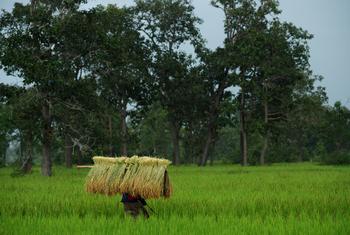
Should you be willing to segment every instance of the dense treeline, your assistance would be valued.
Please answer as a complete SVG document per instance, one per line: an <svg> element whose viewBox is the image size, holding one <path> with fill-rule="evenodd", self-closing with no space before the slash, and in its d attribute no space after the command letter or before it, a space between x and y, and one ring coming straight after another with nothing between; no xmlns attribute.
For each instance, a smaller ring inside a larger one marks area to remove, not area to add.
<svg viewBox="0 0 350 235"><path fill-rule="evenodd" d="M0 65L8 74L23 78L23 87L0 84L0 142L1 164L5 166L7 149L18 145L21 172L29 172L33 163L41 161L42 175L51 175L52 162L72 167L73 162L79 164L89 162L92 155L146 155L169 156L175 165L183 163L194 163L204 167L210 161L236 162L243 165L290 161L322 161L328 163L350 163L350 110L338 103L331 107L326 105L327 98L324 88L314 86L322 78L314 75L310 69L308 41L313 37L308 32L278 18L280 12L277 0L212 0L213 14L220 10L225 14L224 25L226 36L222 47L212 50L208 49L198 27L202 20L194 15L192 4L187 0L136 0L134 6L121 8L114 5L98 6L89 10L81 10L80 5L87 1L81 0L33 0L27 5L16 3L11 13L3 11L0 16ZM183 47L192 47L194 52L190 54L184 51Z"/></svg>

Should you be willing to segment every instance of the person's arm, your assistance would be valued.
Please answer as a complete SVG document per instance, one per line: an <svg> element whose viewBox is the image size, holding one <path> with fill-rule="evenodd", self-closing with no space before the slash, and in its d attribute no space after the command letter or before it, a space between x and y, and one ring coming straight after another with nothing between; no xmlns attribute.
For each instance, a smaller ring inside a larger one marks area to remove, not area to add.
<svg viewBox="0 0 350 235"><path fill-rule="evenodd" d="M144 207L145 205L146 207L147 203L144 198L140 197L139 201L141 202Z"/></svg>

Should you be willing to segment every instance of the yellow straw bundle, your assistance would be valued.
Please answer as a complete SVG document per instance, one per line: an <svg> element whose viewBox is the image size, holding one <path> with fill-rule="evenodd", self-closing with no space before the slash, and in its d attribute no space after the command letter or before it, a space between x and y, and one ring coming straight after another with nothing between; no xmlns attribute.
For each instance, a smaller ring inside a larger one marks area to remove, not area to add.
<svg viewBox="0 0 350 235"><path fill-rule="evenodd" d="M99 157L93 157L94 162L94 166L90 171L87 177L86 186L86 191L93 193L99 193L109 195L113 195L117 193L129 193L133 195L139 195L146 199L150 198L169 197L171 193L172 188L168 177L167 170L168 165L172 162L168 161L170 160L147 157L142 157L134 156L130 158L122 157L117 158Z"/></svg>

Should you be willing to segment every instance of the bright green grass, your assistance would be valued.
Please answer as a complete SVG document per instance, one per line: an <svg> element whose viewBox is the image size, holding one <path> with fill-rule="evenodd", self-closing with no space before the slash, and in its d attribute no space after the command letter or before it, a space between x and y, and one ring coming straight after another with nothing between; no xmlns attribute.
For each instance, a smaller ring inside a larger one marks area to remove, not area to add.
<svg viewBox="0 0 350 235"><path fill-rule="evenodd" d="M37 167L32 175L15 178L10 177L11 169L0 169L0 234L188 234L338 234L350 234L350 167L337 167L308 164L280 164L266 167L219 166L200 168L194 166L172 167L169 171L174 188L174 195L169 200L148 200L149 205L156 211L147 222L142 219L136 221L124 216L120 196L110 197L86 194L84 190L84 178L89 170L54 168L54 176L50 178L41 177Z"/></svg>

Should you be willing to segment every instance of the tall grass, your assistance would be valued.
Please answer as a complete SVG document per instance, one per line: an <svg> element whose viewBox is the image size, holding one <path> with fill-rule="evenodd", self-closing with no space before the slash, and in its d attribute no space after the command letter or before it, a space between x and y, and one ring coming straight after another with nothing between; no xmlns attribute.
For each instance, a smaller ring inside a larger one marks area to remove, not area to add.
<svg viewBox="0 0 350 235"><path fill-rule="evenodd" d="M267 167L253 167L243 168L229 165L200 168L192 166L173 167L168 170L174 189L173 195L170 199L148 200L148 204L155 210L156 214L151 214L151 219L145 221L141 219L136 221L124 216L120 196L112 197L88 194L84 190L85 177L88 170L66 169L59 167L54 168L54 177L44 179L36 168L33 174L24 177L12 178L10 169L0 169L0 234L77 234L81 233L96 234L209 234L350 234L350 167L321 166L310 164L280 164Z"/></svg>

